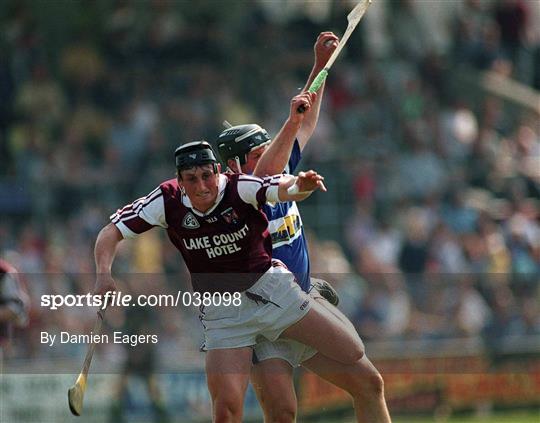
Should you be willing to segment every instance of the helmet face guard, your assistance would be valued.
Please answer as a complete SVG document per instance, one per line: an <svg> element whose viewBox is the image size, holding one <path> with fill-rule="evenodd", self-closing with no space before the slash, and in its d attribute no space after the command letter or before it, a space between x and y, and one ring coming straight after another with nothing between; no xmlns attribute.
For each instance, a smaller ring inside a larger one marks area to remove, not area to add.
<svg viewBox="0 0 540 423"><path fill-rule="evenodd" d="M217 160L214 152L210 144L205 141L195 141L182 145L175 150L175 160L176 168L179 175L181 171L206 164L214 164L214 172L217 173Z"/></svg>
<svg viewBox="0 0 540 423"><path fill-rule="evenodd" d="M265 129L255 124L247 124L245 125L239 125L228 128L220 134L216 142L218 147L218 151L221 158L226 164L229 159L238 159L242 166L246 163L248 153L271 142L271 139Z"/></svg>

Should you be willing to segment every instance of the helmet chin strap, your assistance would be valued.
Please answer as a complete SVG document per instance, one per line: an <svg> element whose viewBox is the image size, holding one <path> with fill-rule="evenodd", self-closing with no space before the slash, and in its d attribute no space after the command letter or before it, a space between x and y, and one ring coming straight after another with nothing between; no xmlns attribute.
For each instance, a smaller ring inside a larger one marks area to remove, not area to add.
<svg viewBox="0 0 540 423"><path fill-rule="evenodd" d="M234 156L236 157L234 159L237 166L237 171L238 173L242 173L241 167L240 160L238 156Z"/></svg>

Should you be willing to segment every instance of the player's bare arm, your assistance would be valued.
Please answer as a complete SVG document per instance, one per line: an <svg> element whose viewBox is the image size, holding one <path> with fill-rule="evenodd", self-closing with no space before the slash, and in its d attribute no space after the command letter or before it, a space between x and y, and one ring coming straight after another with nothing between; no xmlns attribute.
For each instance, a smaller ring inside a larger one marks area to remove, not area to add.
<svg viewBox="0 0 540 423"><path fill-rule="evenodd" d="M95 246L94 253L96 268L96 282L94 290L95 294L103 294L109 291L113 291L116 289L114 281L111 274L112 265L115 257L118 245L123 239L122 234L114 224L110 223L102 229L98 235Z"/></svg>
<svg viewBox="0 0 540 423"><path fill-rule="evenodd" d="M309 87L317 75L324 67L332 54L339 44L339 38L332 32L327 31L321 33L318 37L314 46L314 51L315 59L313 67L305 87L302 91L307 92ZM318 120L325 84L323 84L318 91L318 95L310 109L305 109L306 116L298 133L297 137L301 149L304 148L314 131L316 127Z"/></svg>
<svg viewBox="0 0 540 423"><path fill-rule="evenodd" d="M279 200L283 202L290 201L301 201L307 198L314 191L319 189L326 193L327 190L324 184L324 177L313 170L305 172L300 172L298 176L296 177L289 175L283 175L280 180L279 184L278 193Z"/></svg>
<svg viewBox="0 0 540 423"><path fill-rule="evenodd" d="M274 140L269 145L258 161L254 171L254 175L259 176L273 175L282 173L286 166L290 158L293 146L299 130L302 126L302 122L308 117L307 113L302 113L298 112L298 107L303 106L308 112L312 107L317 98L318 93L312 93L304 92L294 97L291 101L289 117Z"/></svg>
<svg viewBox="0 0 540 423"><path fill-rule="evenodd" d="M277 135L259 160L253 174L259 176L272 175L282 173L288 162L291 154L295 139L298 139L301 151L304 148L314 131L318 120L322 96L324 91L324 83L316 94L307 91L316 76L323 68L339 42L339 38L331 32L323 32L318 37L314 47L315 57L314 65L307 82L301 94L293 98L291 102L291 109L289 117ZM298 109L302 105L305 111L301 114Z"/></svg>

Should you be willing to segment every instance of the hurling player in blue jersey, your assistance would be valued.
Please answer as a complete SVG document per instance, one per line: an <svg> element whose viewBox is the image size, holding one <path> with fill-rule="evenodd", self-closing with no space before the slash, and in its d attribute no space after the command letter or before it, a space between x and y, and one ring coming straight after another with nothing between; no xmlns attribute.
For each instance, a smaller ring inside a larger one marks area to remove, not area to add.
<svg viewBox="0 0 540 423"><path fill-rule="evenodd" d="M312 348L295 341L281 339L274 342L263 341L254 346L254 366L251 379L265 415L265 422L294 422L297 414L297 404L293 381L293 368L301 364L325 379L348 392L352 396L358 422L386 422L390 420L384 397L383 381L381 375L365 356L353 365L345 365L327 358ZM218 150L222 159L231 171L263 176L281 173L293 173L301 158L301 153L316 127L324 85L316 95L305 91L291 100L290 116L273 141L265 130L256 124L239 125L228 128L221 133L217 141ZM281 260L295 276L302 289L330 309L337 318L345 322L351 331L355 330L346 317L334 306L338 303L337 295L327 282L311 278L307 245L298 208L295 201L264 206L263 210L268 219L273 246L272 257ZM332 32L322 32L315 43L315 63L306 86L310 85L312 80L323 67L338 44L338 39ZM299 113L297 108L302 105L306 108L305 113Z"/></svg>

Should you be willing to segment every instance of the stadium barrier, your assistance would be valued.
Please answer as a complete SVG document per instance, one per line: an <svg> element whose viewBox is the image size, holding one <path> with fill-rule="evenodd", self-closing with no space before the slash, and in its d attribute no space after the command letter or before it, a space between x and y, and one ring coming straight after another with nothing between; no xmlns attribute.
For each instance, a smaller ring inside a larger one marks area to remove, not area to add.
<svg viewBox="0 0 540 423"><path fill-rule="evenodd" d="M495 408L534 407L540 404L540 338L536 336L526 337L515 337L504 342L496 349L489 350L477 339L437 341L387 342L368 345L367 350L375 365L381 372L385 381L386 398L392 414L423 413L434 413L442 409L449 411L464 411L486 406ZM345 392L322 380L312 373L305 371L297 378L299 407L301 415L310 415L336 412L353 407L351 401Z"/></svg>
<svg viewBox="0 0 540 423"><path fill-rule="evenodd" d="M382 342L367 344L366 349L385 379L386 398L393 415L412 413L435 413L441 409L459 412L485 406L500 408L540 406L540 336L526 336L503 340L497 347L488 349L480 339ZM25 422L65 422L70 416L67 404L67 389L73 382L73 374L31 374L32 363L24 364L24 372L6 362L5 373L0 376L0 420L12 423ZM208 421L211 417L211 408L203 367L186 370L163 370L157 375L168 411L175 421L188 422ZM337 412L352 412L350 399L345 392L323 381L310 372L301 371L296 380L300 414L305 417ZM97 372L91 374L85 399L83 420L87 422L106 422L109 411L117 374ZM127 394L126 415L129 421L149 421L152 410L143 382L131 376ZM251 387L245 400L245 421L261 421L261 411ZM65 368L65 360L55 359L58 369Z"/></svg>

